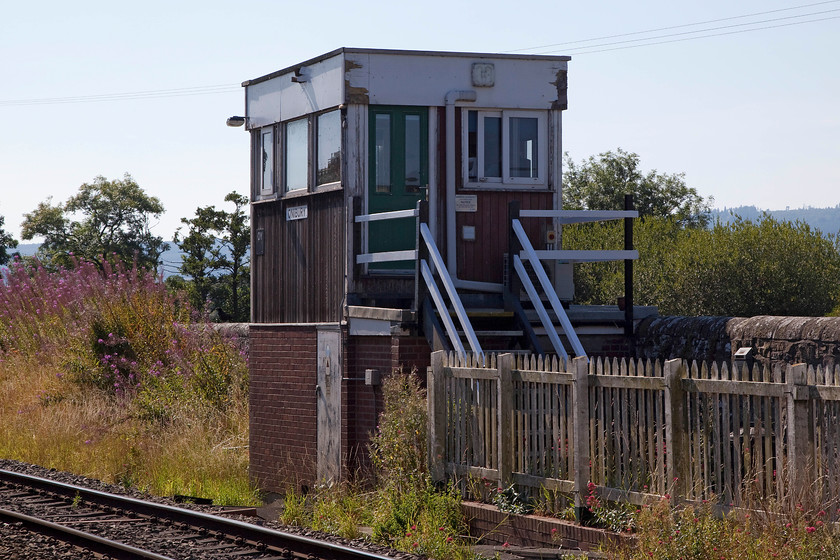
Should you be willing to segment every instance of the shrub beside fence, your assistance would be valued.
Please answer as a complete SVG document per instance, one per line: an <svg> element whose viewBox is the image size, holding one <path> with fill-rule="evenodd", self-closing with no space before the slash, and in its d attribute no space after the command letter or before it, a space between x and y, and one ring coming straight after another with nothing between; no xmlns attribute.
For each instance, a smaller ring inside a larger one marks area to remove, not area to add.
<svg viewBox="0 0 840 560"><path fill-rule="evenodd" d="M501 489L511 485L533 496L561 496L579 508L585 506L592 482L599 498L640 504L665 497L675 500L713 500L725 506L755 507L754 499L828 504L840 494L840 370L795 366L772 368L688 364L680 359L663 363L574 359L567 363L508 354L461 358L436 351L429 369L430 462L434 479L484 480Z"/></svg>

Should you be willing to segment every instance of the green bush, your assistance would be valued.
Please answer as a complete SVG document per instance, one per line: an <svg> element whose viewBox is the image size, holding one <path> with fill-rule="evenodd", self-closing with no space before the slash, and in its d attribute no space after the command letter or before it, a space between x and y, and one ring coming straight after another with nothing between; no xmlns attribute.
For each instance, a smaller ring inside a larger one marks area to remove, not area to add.
<svg viewBox="0 0 840 560"><path fill-rule="evenodd" d="M634 299L636 304L658 306L660 313L667 315L751 316L764 315L825 316L840 304L840 255L837 236L827 236L801 222L780 222L766 215L755 222L741 219L725 224L719 222L708 228L684 228L673 220L653 217L637 221L634 227L634 245L640 255L634 266ZM614 304L623 293L623 262L578 264L575 269L576 302L584 304ZM569 249L620 249L623 242L622 224L618 221L566 227L563 233L563 247Z"/></svg>

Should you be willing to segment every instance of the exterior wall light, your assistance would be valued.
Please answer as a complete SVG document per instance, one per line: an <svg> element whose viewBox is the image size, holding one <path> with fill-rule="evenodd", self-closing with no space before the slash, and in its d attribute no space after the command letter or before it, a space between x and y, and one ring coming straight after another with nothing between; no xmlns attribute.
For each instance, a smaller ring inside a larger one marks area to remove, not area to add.
<svg viewBox="0 0 840 560"><path fill-rule="evenodd" d="M246 117L240 116L230 116L226 121L227 126L232 127L238 127L244 125L246 121Z"/></svg>

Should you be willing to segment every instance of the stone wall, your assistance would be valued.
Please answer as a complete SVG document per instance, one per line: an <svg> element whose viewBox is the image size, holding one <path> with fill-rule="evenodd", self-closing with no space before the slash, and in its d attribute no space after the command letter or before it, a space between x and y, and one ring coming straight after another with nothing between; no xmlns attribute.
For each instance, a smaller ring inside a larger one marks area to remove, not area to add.
<svg viewBox="0 0 840 560"><path fill-rule="evenodd" d="M804 363L816 366L832 367L836 364L840 365L840 317L800 317L760 316L748 318L732 317L687 317L671 316L646 319L638 326L635 344L635 354L637 358L664 359L679 358L702 361L732 361L735 351L744 347L751 347L755 350L755 362L765 365Z"/></svg>

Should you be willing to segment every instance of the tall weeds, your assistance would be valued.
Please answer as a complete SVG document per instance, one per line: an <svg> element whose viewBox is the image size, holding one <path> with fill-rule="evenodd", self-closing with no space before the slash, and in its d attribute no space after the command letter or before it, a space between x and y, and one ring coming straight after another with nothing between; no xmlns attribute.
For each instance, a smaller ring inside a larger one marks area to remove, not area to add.
<svg viewBox="0 0 840 560"><path fill-rule="evenodd" d="M76 262L72 268L49 271L34 261L16 262L6 271L0 284L0 437L0 455L137 486L156 493L200 495L231 503L255 502L256 495L247 478L247 362L235 343L210 328L179 294L170 293L153 273L118 265L100 270L88 263Z"/></svg>

